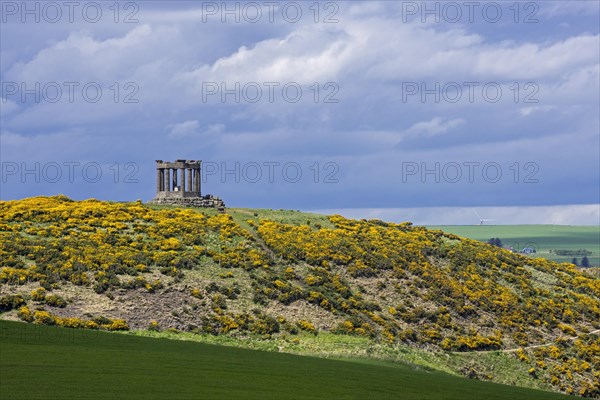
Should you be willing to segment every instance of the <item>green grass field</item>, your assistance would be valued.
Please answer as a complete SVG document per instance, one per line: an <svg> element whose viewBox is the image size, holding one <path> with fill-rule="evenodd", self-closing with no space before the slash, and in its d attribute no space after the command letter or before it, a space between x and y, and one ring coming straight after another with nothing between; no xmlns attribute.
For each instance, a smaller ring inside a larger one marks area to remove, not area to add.
<svg viewBox="0 0 600 400"><path fill-rule="evenodd" d="M465 237L486 242L491 238L499 237L504 244L519 250L528 246L534 247L538 252L532 256L542 257L559 262L571 262L574 256L559 256L550 252L550 250L572 250L585 249L593 252L588 258L592 266L600 266L600 226L539 225L471 225L467 226L450 225L446 226L426 226L430 229L439 229ZM582 257L576 256L579 261Z"/></svg>
<svg viewBox="0 0 600 400"><path fill-rule="evenodd" d="M369 361L334 360L212 345L194 342L160 339L123 334L32 325L0 320L0 398L5 399L63 399L67 398L88 399L151 399L213 399L217 398L238 399L407 399L557 399L569 397L558 394L459 378L442 373L418 370L406 365Z"/></svg>

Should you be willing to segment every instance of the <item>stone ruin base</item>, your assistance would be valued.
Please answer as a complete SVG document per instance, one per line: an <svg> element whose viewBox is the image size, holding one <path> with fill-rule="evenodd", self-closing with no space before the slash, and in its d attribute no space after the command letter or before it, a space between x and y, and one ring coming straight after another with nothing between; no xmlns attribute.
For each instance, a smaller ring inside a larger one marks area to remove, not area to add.
<svg viewBox="0 0 600 400"><path fill-rule="evenodd" d="M224 201L219 198L209 194L209 195L200 196L196 197L158 197L148 202L151 204L162 204L175 205L191 207L216 208L220 212L224 212L226 207Z"/></svg>

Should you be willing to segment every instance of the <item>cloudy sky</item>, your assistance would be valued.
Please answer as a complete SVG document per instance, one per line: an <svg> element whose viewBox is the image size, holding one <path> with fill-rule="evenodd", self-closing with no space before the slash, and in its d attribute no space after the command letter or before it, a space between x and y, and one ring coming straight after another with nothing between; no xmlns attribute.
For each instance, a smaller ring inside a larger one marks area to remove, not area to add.
<svg viewBox="0 0 600 400"><path fill-rule="evenodd" d="M237 2L163 2L155 1L115 2L29 3L3 1L0 39L2 200L62 193L76 199L151 200L155 191L155 160L203 159L203 192L221 196L229 206L315 210L344 210L351 215L429 221L446 209L445 223L473 223L477 218L472 209L499 214L504 222L599 224L600 183L600 66L599 5L598 1L478 2Z"/></svg>

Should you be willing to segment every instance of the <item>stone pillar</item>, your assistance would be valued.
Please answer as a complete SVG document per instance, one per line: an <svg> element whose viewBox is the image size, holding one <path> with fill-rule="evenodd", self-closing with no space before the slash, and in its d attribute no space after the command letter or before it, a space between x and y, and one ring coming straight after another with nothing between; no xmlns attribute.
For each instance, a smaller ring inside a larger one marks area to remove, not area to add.
<svg viewBox="0 0 600 400"><path fill-rule="evenodd" d="M172 170L172 181L173 185L172 186L172 190L175 191L175 189L178 185L177 180L177 170L178 169L174 168Z"/></svg>
<svg viewBox="0 0 600 400"><path fill-rule="evenodd" d="M157 168L156 173L157 173L156 178L156 189L157 195L161 190L161 177L160 170L161 169Z"/></svg>
<svg viewBox="0 0 600 400"><path fill-rule="evenodd" d="M200 167L198 167L200 166L196 167L194 171L195 173L195 185L194 192L198 194L200 197L201 193L201 180Z"/></svg>
<svg viewBox="0 0 600 400"><path fill-rule="evenodd" d="M159 191L164 191L165 189L165 184L164 180L165 180L164 168L160 168L159 170L159 174L160 184Z"/></svg>
<svg viewBox="0 0 600 400"><path fill-rule="evenodd" d="M180 188L181 192L185 192L185 168L183 167L181 168L180 169Z"/></svg>
<svg viewBox="0 0 600 400"><path fill-rule="evenodd" d="M189 168L187 170L188 175L187 176L187 188L186 188L188 192L193 192L192 179L193 178L192 173L193 169Z"/></svg>
<svg viewBox="0 0 600 400"><path fill-rule="evenodd" d="M170 192L171 190L171 170L170 168L166 168L164 171L166 172L165 179L166 177L165 184L165 190L166 192Z"/></svg>

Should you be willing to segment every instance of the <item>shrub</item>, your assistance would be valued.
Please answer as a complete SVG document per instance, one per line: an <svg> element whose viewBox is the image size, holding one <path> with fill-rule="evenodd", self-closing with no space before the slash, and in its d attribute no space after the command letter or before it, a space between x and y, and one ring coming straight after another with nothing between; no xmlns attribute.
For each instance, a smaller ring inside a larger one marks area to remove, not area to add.
<svg viewBox="0 0 600 400"><path fill-rule="evenodd" d="M149 325L147 329L151 331L153 331L158 332L160 329L160 327L157 321L153 320L152 320Z"/></svg>
<svg viewBox="0 0 600 400"><path fill-rule="evenodd" d="M109 319L103 316L99 316L92 319L93 322L101 326L104 325L108 325L112 323L113 322Z"/></svg>
<svg viewBox="0 0 600 400"><path fill-rule="evenodd" d="M521 348L519 348L516 352L516 354L520 361L524 362L529 363L530 361L529 357L526 355L525 351Z"/></svg>
<svg viewBox="0 0 600 400"><path fill-rule="evenodd" d="M45 296L46 290L43 288L41 287L31 292L32 300L41 302L45 300Z"/></svg>
<svg viewBox="0 0 600 400"><path fill-rule="evenodd" d="M285 275L286 279L293 279L297 278L297 276L294 269L291 267L287 267L285 271Z"/></svg>
<svg viewBox="0 0 600 400"><path fill-rule="evenodd" d="M537 376L536 369L533 367L529 369L528 372L529 375L535 378L537 378Z"/></svg>
<svg viewBox="0 0 600 400"><path fill-rule="evenodd" d="M226 301L224 296L220 294L217 293L211 297L212 305L213 310L217 308L222 309L226 309L227 307Z"/></svg>
<svg viewBox="0 0 600 400"><path fill-rule="evenodd" d="M99 329L99 325L93 321L86 321L85 324L85 328L90 329Z"/></svg>
<svg viewBox="0 0 600 400"><path fill-rule="evenodd" d="M77 318L61 318L55 317L55 321L57 325L70 328L83 328L87 327L87 323L88 321L81 320Z"/></svg>
<svg viewBox="0 0 600 400"><path fill-rule="evenodd" d="M47 295L45 299L45 303L51 306L56 307L62 308L66 307L67 303L62 297L52 294L54 295Z"/></svg>
<svg viewBox="0 0 600 400"><path fill-rule="evenodd" d="M125 331L129 330L129 327L125 320L121 319L117 319L113 321L112 321L110 325L106 326L109 331Z"/></svg>
<svg viewBox="0 0 600 400"><path fill-rule="evenodd" d="M577 333L575 329L571 326L566 324L559 323L558 326L559 329L564 333L571 336L575 336Z"/></svg>
<svg viewBox="0 0 600 400"><path fill-rule="evenodd" d="M0 312L11 311L9 310L16 309L21 306L25 305L25 301L23 297L19 295L7 295L0 298Z"/></svg>
<svg viewBox="0 0 600 400"><path fill-rule="evenodd" d="M315 326L310 322L302 319L297 322L298 327L301 329L310 333L314 333L312 334L317 335L317 331Z"/></svg>
<svg viewBox="0 0 600 400"><path fill-rule="evenodd" d="M179 269L175 267L162 267L164 268L160 268L160 272L165 275L176 278L181 278L184 276L183 272Z"/></svg>
<svg viewBox="0 0 600 400"><path fill-rule="evenodd" d="M208 285L207 285L205 289L207 293L219 292L220 288L219 285L214 282L212 282Z"/></svg>
<svg viewBox="0 0 600 400"><path fill-rule="evenodd" d="M93 289L96 293L100 294L106 292L104 291L108 290L110 285L109 284L108 280L102 280L100 281L95 283L93 287Z"/></svg>
<svg viewBox="0 0 600 400"><path fill-rule="evenodd" d="M264 335L268 335L279 332L280 328L279 322L275 318L265 315L260 315L250 324L249 328L251 332L260 334Z"/></svg>
<svg viewBox="0 0 600 400"><path fill-rule="evenodd" d="M161 281L157 279L154 282L145 284L145 287L148 292L153 293L158 289L164 288L163 287L163 285Z"/></svg>
<svg viewBox="0 0 600 400"><path fill-rule="evenodd" d="M28 322L33 322L34 317L30 310L27 306L24 306L19 309L17 316L22 320Z"/></svg>
<svg viewBox="0 0 600 400"><path fill-rule="evenodd" d="M37 324L50 325L54 325L56 321L52 315L46 311L38 310L36 310L33 315L34 321Z"/></svg>
<svg viewBox="0 0 600 400"><path fill-rule="evenodd" d="M256 289L253 296L253 302L257 304L266 306L269 302L268 298L263 292L258 289Z"/></svg>
<svg viewBox="0 0 600 400"><path fill-rule="evenodd" d="M353 334L354 332L354 327L355 329L353 322L349 320L347 320L337 325L332 331L332 333L339 334Z"/></svg>
<svg viewBox="0 0 600 400"><path fill-rule="evenodd" d="M414 342L417 340L417 336L416 332L412 329L408 329L400 331L398 335L398 339L404 342L408 342L410 341Z"/></svg>

